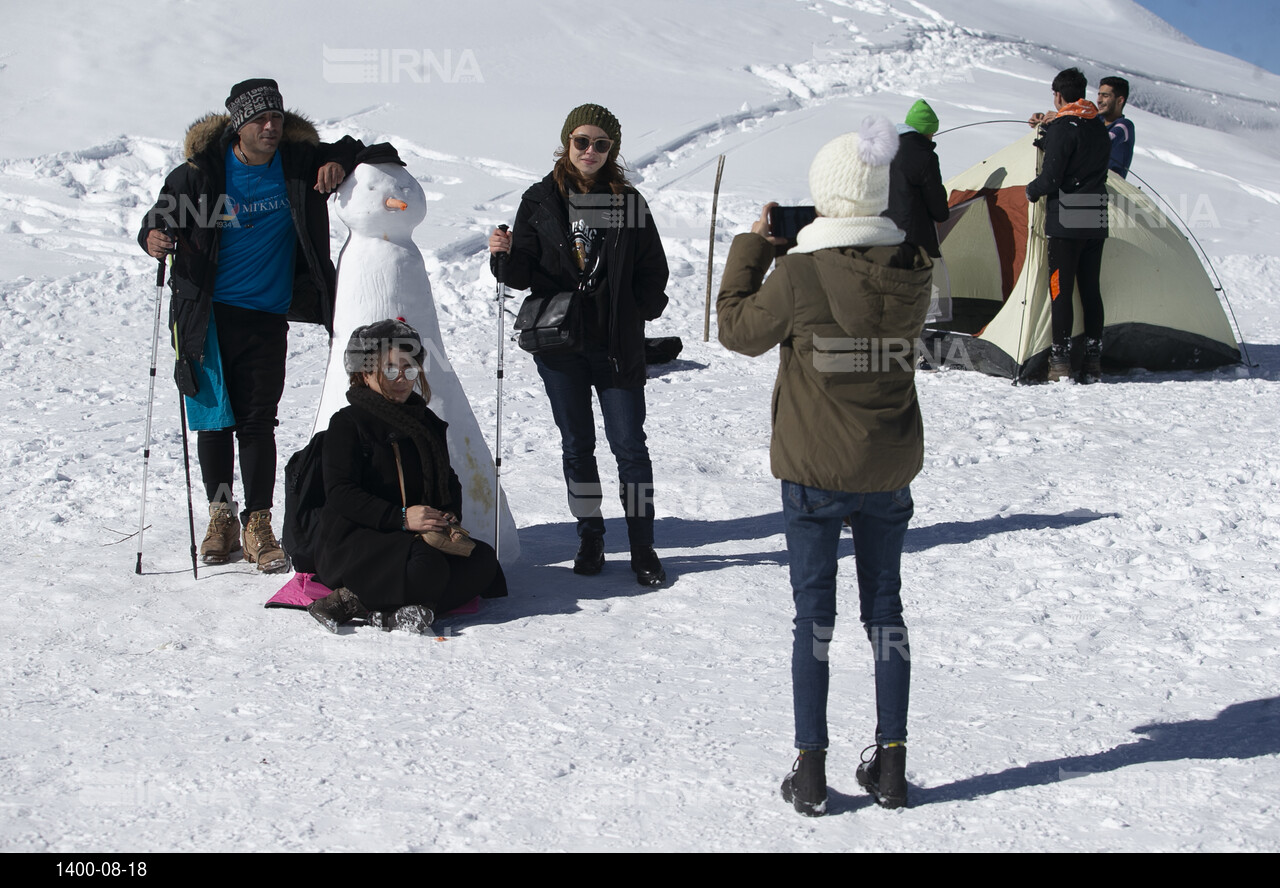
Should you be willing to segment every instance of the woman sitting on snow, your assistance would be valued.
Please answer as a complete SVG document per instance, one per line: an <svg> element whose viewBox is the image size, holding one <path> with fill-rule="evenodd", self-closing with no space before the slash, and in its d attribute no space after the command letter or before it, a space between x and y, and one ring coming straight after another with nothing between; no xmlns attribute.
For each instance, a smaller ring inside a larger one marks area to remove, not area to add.
<svg viewBox="0 0 1280 888"><path fill-rule="evenodd" d="M450 466L445 433L447 424L426 407L431 394L418 359L424 350L418 333L402 321L386 320L359 328L353 333L345 353L345 368L350 375L349 405L332 416L324 443L323 460L326 500L320 523L316 560L317 578L336 591L307 610L331 632L348 619L363 618L382 628L426 632L436 615L456 608L478 596L489 598L507 595L506 580L492 546L468 539L460 528L462 495L460 482Z"/></svg>

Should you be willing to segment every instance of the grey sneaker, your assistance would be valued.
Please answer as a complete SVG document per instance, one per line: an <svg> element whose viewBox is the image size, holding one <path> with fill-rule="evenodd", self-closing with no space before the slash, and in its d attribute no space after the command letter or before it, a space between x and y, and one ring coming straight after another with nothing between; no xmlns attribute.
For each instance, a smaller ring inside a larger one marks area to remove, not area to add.
<svg viewBox="0 0 1280 888"><path fill-rule="evenodd" d="M420 605L407 605L391 613L376 611L368 613L369 624L385 631L399 630L419 634L428 634L435 617L433 612L430 608Z"/></svg>

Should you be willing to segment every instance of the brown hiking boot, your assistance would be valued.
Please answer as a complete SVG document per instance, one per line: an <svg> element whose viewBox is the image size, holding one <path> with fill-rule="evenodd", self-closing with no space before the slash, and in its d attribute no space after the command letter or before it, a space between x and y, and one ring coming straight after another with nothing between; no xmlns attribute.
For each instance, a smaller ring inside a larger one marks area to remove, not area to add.
<svg viewBox="0 0 1280 888"><path fill-rule="evenodd" d="M271 514L269 510L261 510L250 513L243 531L243 546L246 559L256 563L259 571L270 573L280 572L288 568L288 559L273 533L271 526Z"/></svg>
<svg viewBox="0 0 1280 888"><path fill-rule="evenodd" d="M210 520L206 534L200 548L201 562L208 564L223 564L231 560L231 556L241 550L241 529L234 503L217 502L209 504Z"/></svg>

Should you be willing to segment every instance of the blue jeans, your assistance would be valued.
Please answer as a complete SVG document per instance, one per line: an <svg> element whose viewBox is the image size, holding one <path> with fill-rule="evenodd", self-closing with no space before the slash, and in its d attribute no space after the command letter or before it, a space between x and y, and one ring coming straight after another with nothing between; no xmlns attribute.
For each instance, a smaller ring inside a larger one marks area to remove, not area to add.
<svg viewBox="0 0 1280 888"><path fill-rule="evenodd" d="M910 677L910 653L906 627L902 617L900 563L906 531L914 510L909 488L883 493L852 493L819 489L783 480L782 497L795 609L792 670L797 749L825 749L829 745L826 714L829 683L828 646L833 634L836 610L837 545L846 516L852 525L859 592L860 616L872 647L874 660L878 742L905 741Z"/></svg>
<svg viewBox="0 0 1280 888"><path fill-rule="evenodd" d="M653 545L653 472L644 430L646 411L643 386L635 388L613 387L609 358L604 347L587 343L584 352L564 355L535 356L535 363L546 388L555 422L562 436L563 473L567 484L570 512L578 519L577 535L604 534L605 526L601 513L602 491L595 453L596 429L592 403L592 388L599 399L607 441L617 461L622 502L632 551Z"/></svg>

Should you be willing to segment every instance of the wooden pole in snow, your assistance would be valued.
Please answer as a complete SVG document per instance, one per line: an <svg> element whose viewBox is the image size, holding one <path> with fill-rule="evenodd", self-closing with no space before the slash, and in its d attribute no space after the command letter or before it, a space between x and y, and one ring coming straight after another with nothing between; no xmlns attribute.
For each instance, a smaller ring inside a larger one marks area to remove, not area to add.
<svg viewBox="0 0 1280 888"><path fill-rule="evenodd" d="M709 338L714 262L714 251L718 197L725 157L722 153L718 161L717 171L713 196L708 257L706 300L704 316L704 332L703 341L708 342Z"/></svg>

